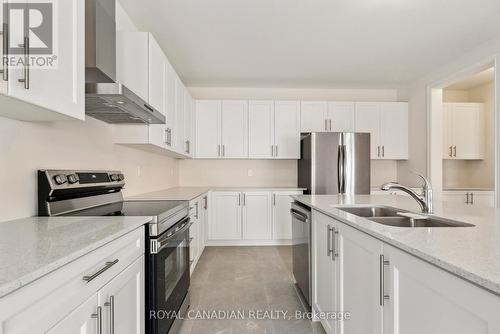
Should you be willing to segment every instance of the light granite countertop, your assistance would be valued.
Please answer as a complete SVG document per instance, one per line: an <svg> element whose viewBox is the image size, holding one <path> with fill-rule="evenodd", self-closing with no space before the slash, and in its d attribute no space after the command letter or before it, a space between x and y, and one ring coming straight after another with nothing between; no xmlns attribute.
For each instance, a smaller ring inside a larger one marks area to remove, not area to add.
<svg viewBox="0 0 500 334"><path fill-rule="evenodd" d="M148 223L153 217L34 217L0 223L0 298L45 275L110 242Z"/></svg>
<svg viewBox="0 0 500 334"><path fill-rule="evenodd" d="M434 206L435 215L446 218L461 221L476 225L473 227L406 228L386 226L372 222L365 218L352 215L337 209L342 206L381 205L419 212L419 207L413 199L406 196L365 195L353 196L301 195L292 197L300 202L372 236L446 270L500 296L500 209L460 205L435 201Z"/></svg>
<svg viewBox="0 0 500 334"><path fill-rule="evenodd" d="M151 192L137 195L128 196L125 200L181 200L190 201L210 191L241 191L245 190L254 191L269 191L273 190L284 191L288 191L305 190L305 188L287 187L246 187L177 187Z"/></svg>

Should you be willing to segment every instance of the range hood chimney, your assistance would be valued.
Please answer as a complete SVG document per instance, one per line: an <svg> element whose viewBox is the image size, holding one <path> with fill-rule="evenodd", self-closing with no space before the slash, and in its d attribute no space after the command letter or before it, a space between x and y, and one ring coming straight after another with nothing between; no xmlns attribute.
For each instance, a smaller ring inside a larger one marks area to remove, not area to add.
<svg viewBox="0 0 500 334"><path fill-rule="evenodd" d="M116 23L115 18L116 14L116 0L85 0L85 82L86 104L85 110L87 115L111 124L119 123L124 124L165 124L165 116L122 84L117 81L116 53Z"/></svg>

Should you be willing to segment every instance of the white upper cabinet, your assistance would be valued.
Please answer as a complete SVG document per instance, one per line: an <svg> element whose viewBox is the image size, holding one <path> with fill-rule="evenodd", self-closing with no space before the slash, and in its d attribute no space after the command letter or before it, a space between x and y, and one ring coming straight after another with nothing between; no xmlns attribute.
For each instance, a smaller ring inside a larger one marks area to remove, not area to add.
<svg viewBox="0 0 500 334"><path fill-rule="evenodd" d="M371 155L372 159L384 159L401 160L408 159L408 103L390 102L383 103L361 102L355 104L355 128L356 132L363 132L371 134Z"/></svg>
<svg viewBox="0 0 500 334"><path fill-rule="evenodd" d="M196 158L219 158L221 154L221 101L213 100L196 100L196 115L195 119L196 125Z"/></svg>
<svg viewBox="0 0 500 334"><path fill-rule="evenodd" d="M275 146L274 153L275 158L280 159L300 159L300 117L301 113L299 101L276 101L274 109L274 142Z"/></svg>
<svg viewBox="0 0 500 334"><path fill-rule="evenodd" d="M301 132L305 133L312 132L324 132L329 131L329 124L327 119L327 115L328 107L327 102L313 101L301 101Z"/></svg>
<svg viewBox="0 0 500 334"><path fill-rule="evenodd" d="M484 159L485 149L485 124L484 105L480 103L445 103L443 107L443 133L444 137L443 157L446 159L456 159L473 160Z"/></svg>
<svg viewBox="0 0 500 334"><path fill-rule="evenodd" d="M246 192L242 194L243 213L243 219L242 223L243 229L242 234L243 240L270 240L272 235L272 221L271 198L271 192Z"/></svg>
<svg viewBox="0 0 500 334"><path fill-rule="evenodd" d="M184 125L183 123L184 129L184 153L191 157L192 154L193 147L192 142L192 132L193 112L192 99L187 89L185 89L184 92Z"/></svg>
<svg viewBox="0 0 500 334"><path fill-rule="evenodd" d="M327 118L329 131L336 132L355 132L355 103L351 102L328 102L328 114Z"/></svg>
<svg viewBox="0 0 500 334"><path fill-rule="evenodd" d="M150 33L149 38L149 64L148 68L149 78L149 83L148 100L150 105L161 113L165 115L165 100L166 88L165 90L166 82L166 66L167 59L162 50L152 35Z"/></svg>
<svg viewBox="0 0 500 334"><path fill-rule="evenodd" d="M371 159L378 159L380 155L380 105L381 104L377 103L361 102L363 103L356 103L355 118L356 120L355 124L356 132L362 132L371 134Z"/></svg>
<svg viewBox="0 0 500 334"><path fill-rule="evenodd" d="M185 87L180 79L176 74L175 83L175 105L174 109L176 122L173 131L173 138L175 152L176 151L180 153L185 153L185 149L186 147L185 143L184 130L184 118Z"/></svg>
<svg viewBox="0 0 500 334"><path fill-rule="evenodd" d="M222 127L221 125L222 133L222 158L228 158L241 159L248 158L248 102L243 100L227 100L222 102Z"/></svg>
<svg viewBox="0 0 500 334"><path fill-rule="evenodd" d="M248 120L248 136L249 150L248 148L249 158L264 159L272 159L275 155L275 144L274 137L275 133L274 128L274 101L249 101Z"/></svg>
<svg viewBox="0 0 500 334"><path fill-rule="evenodd" d="M1 101L0 115L17 119L38 121L63 119L69 117L83 120L85 116L85 60L84 1L72 0L57 2L54 15L56 19L54 48L53 53L57 58L53 67L39 68L35 65L29 66L3 66L0 91L13 99L3 97ZM6 55L6 50L2 50L4 56L10 56L23 61L29 56L31 61L38 56L36 49L40 44L36 39L35 35L24 36L23 20L15 17L11 18L8 27L9 34L1 34L2 39L9 38L10 45L21 45L21 55ZM29 103L31 106L21 103L20 101ZM2 6L5 1L1 1ZM3 25L0 30L4 29Z"/></svg>
<svg viewBox="0 0 500 334"><path fill-rule="evenodd" d="M382 158L386 159L399 160L408 159L408 103L398 103L381 103L380 116L380 126L381 130L380 135L380 141L382 145L381 152Z"/></svg>

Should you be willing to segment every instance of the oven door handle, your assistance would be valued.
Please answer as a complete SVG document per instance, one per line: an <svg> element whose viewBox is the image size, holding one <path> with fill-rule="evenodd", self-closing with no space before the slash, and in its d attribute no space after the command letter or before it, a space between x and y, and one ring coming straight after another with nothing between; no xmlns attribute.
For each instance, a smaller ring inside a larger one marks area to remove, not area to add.
<svg viewBox="0 0 500 334"><path fill-rule="evenodd" d="M160 251L169 245L168 240L170 240L180 234L186 231L195 222L191 222L190 217L186 217L181 223L181 227L174 233L166 237L155 240L151 240L151 252L152 254L156 254L160 252Z"/></svg>

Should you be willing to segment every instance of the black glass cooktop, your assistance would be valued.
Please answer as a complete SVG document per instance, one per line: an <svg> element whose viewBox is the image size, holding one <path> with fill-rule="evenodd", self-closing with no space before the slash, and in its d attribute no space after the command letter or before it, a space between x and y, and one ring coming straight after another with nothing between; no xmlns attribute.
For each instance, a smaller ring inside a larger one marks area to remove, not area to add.
<svg viewBox="0 0 500 334"><path fill-rule="evenodd" d="M141 216L164 217L169 216L174 213L187 207L189 203L186 201L125 201L94 207L65 214L65 216Z"/></svg>

